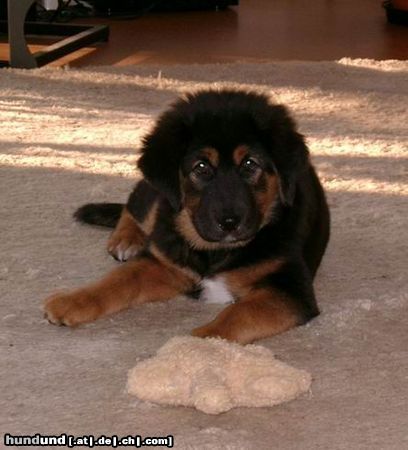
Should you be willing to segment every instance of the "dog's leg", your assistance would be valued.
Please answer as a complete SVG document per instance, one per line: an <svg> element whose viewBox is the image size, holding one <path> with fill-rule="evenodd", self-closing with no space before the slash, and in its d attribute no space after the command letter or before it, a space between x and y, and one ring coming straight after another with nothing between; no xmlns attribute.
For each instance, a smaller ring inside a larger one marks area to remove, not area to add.
<svg viewBox="0 0 408 450"><path fill-rule="evenodd" d="M152 301L166 300L191 289L194 282L183 273L175 268L166 266L155 259L146 257L139 260L130 261L115 269L100 281L70 293L53 295L46 300L44 305L45 315L49 321L55 324L73 326L92 321L102 317L128 308L132 306Z"/></svg>
<svg viewBox="0 0 408 450"><path fill-rule="evenodd" d="M146 236L134 218L125 207L122 212L120 219L115 229L110 236L107 247L109 253L116 259L120 261L125 261L136 256L145 244Z"/></svg>
<svg viewBox="0 0 408 450"><path fill-rule="evenodd" d="M192 335L200 337L218 337L244 344L250 343L254 341L281 333L291 328L304 322L302 316L296 309L290 300L284 298L278 293L270 290L260 289L244 298L238 303L230 305L222 311L214 320L207 324L192 331Z"/></svg>
<svg viewBox="0 0 408 450"><path fill-rule="evenodd" d="M124 261L134 257L142 250L148 237L150 236L155 226L159 204L158 194L146 180L142 179L135 186L128 199L127 204L123 209L120 219L108 242L108 252L116 259L120 261Z"/></svg>
<svg viewBox="0 0 408 450"><path fill-rule="evenodd" d="M219 274L233 295L238 299L237 303L231 305L226 308L211 322L193 330L192 335L202 337L219 337L244 344L281 333L291 328L305 323L319 313L315 300L310 277L303 263L294 263L288 264L278 260L264 262L253 266Z"/></svg>

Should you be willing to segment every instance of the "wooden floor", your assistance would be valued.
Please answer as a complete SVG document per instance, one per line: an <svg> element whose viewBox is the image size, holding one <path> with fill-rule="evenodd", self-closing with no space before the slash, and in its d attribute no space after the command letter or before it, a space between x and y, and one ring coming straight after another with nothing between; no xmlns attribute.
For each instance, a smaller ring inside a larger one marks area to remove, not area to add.
<svg viewBox="0 0 408 450"><path fill-rule="evenodd" d="M91 22L109 23L111 33L109 42L92 49L83 49L53 64L56 65L69 64L73 66L102 65L217 63L241 61L259 62L277 60L331 60L343 57L385 59L408 59L408 27L391 25L386 22L381 0L241 0L240 5L224 11L193 12L187 13L152 13L133 20L98 19ZM3 43L0 47L0 58L4 58L8 47ZM40 47L34 46L34 51Z"/></svg>

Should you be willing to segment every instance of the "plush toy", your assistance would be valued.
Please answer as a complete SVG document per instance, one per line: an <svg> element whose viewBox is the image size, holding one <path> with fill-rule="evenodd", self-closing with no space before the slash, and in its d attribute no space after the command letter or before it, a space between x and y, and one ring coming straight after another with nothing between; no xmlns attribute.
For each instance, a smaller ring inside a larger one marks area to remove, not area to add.
<svg viewBox="0 0 408 450"><path fill-rule="evenodd" d="M243 346L216 338L200 338L188 336L179 336L173 338L160 348L155 356L139 363L129 372L128 391L143 400L161 404L191 406L208 414L219 414L237 406L254 407L272 406L292 399L309 390L311 382L311 376L308 372L294 368L274 358L270 350L258 345Z"/></svg>

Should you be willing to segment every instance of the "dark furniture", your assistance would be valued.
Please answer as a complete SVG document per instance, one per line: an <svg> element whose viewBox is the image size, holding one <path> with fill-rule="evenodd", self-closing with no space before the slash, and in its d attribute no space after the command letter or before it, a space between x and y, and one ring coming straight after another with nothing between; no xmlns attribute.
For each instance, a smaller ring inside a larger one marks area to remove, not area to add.
<svg viewBox="0 0 408 450"><path fill-rule="evenodd" d="M0 33L7 33L10 49L10 57L9 61L0 61L0 66L9 66L19 68L33 68L42 66L84 47L96 42L107 41L109 36L109 30L108 26L102 25L93 26L87 25L73 25L25 21L27 13L32 6L35 0L8 0L7 5L8 8L7 13L8 20L0 20ZM63 39L54 44L48 46L42 50L32 54L27 46L26 35L35 35L62 36Z"/></svg>
<svg viewBox="0 0 408 450"><path fill-rule="evenodd" d="M94 7L97 14L103 16L120 16L124 17L141 15L153 11L165 12L186 11L213 10L225 9L229 6L238 5L240 0L119 0L88 0Z"/></svg>

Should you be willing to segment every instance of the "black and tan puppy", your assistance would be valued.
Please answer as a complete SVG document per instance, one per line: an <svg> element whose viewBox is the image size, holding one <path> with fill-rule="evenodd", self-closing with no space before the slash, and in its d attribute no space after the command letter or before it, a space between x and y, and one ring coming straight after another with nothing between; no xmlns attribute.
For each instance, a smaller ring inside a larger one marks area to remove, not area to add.
<svg viewBox="0 0 408 450"><path fill-rule="evenodd" d="M54 295L45 301L46 315L51 323L75 326L142 303L169 299L179 294L199 294L202 299L229 304L213 321L192 331L195 336L216 336L245 343L276 334L306 322L318 314L312 283L326 247L329 236L329 212L323 191L312 165L303 139L283 106L271 104L264 96L252 93L231 91L208 91L189 95L179 100L159 118L155 128L144 140L138 165L144 176L131 194L126 206L117 204L87 204L76 212L76 218L84 222L115 227L108 244L108 250L117 260L128 260L100 281L70 293Z"/></svg>

